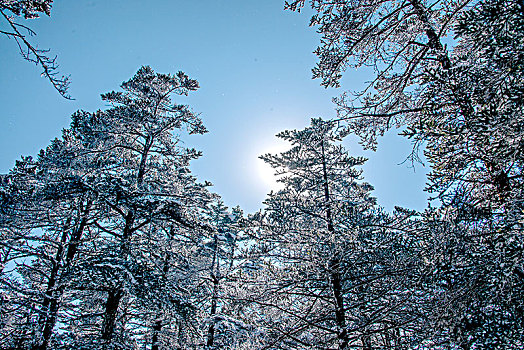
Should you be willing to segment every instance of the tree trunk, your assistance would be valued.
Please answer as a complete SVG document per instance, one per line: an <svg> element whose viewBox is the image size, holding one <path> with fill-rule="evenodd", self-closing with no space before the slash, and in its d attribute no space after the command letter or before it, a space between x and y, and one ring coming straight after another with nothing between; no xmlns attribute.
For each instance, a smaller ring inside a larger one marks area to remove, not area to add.
<svg viewBox="0 0 524 350"><path fill-rule="evenodd" d="M42 338L43 338L42 342L38 348L40 350L46 350L50 340L54 327L56 323L59 307L59 298L63 292L64 288L60 288L59 292L51 302L49 309L49 314L46 320L42 334Z"/></svg>
<svg viewBox="0 0 524 350"><path fill-rule="evenodd" d="M448 55L443 46L435 30L429 21L427 14L429 10L422 5L419 0L409 0L409 2L412 6L419 21L423 24L426 35L428 39L428 46L437 53L437 58L443 68L446 70L451 68L451 62Z"/></svg>
<svg viewBox="0 0 524 350"><path fill-rule="evenodd" d="M151 350L159 350L158 340L159 342L159 335L162 329L162 323L160 311L157 315L157 320L152 328L153 333ZM162 271L162 278L163 282L167 282L167 275L169 271L170 265L170 257L168 252L166 252L164 258L164 263ZM168 247L172 240L174 235L174 231L173 227L170 227L169 236ZM159 305L159 309L162 307Z"/></svg>
<svg viewBox="0 0 524 350"><path fill-rule="evenodd" d="M340 267L340 260L336 257L329 262L329 269L331 284L333 295L335 302L335 316L337 327L339 332L338 337L340 341L339 349L341 350L345 349L348 345L349 341L347 332L346 327L346 323L344 303L343 293L341 280Z"/></svg>
<svg viewBox="0 0 524 350"><path fill-rule="evenodd" d="M58 277L62 263L64 246L67 241L67 234L71 220L67 220L67 223L63 226L60 242L54 258L52 261L52 267L50 272L46 289L41 305L40 315L38 321L38 329L44 329L41 335L43 339L41 343L39 339L32 347L33 350L40 349L45 350L48 344L52 329L48 330L51 317L51 309L50 305L53 301L56 309L56 301L59 296L56 290L56 286Z"/></svg>
<svg viewBox="0 0 524 350"><path fill-rule="evenodd" d="M157 320L153 326L153 330L152 343L151 350L159 350L159 335L161 331L162 327L162 322L161 320Z"/></svg>
<svg viewBox="0 0 524 350"><path fill-rule="evenodd" d="M102 334L101 336L102 340L108 343L111 342L113 335L116 322L117 313L119 305L124 293L122 289L115 290L111 290L108 292L108 296L105 307L104 320L102 328Z"/></svg>
<svg viewBox="0 0 524 350"><path fill-rule="evenodd" d="M338 334L337 336L340 342L339 347L340 350L345 350L349 343L349 340L346 328L346 322L344 302L341 273L340 272L340 260L337 253L335 251L335 256L329 261L328 265L332 290L335 303L335 317L338 330ZM330 201L331 201L329 189L327 170L324 145L324 140L321 143L321 149L323 173L324 191L325 201L327 206L326 213L327 229L331 234L335 233L331 211Z"/></svg>
<svg viewBox="0 0 524 350"><path fill-rule="evenodd" d="M116 322L118 307L119 309L120 302L125 293L121 286L116 288L109 290L106 302L101 337L102 340L108 343L111 342ZM129 210L125 218L125 224L121 240L121 251L120 256L122 260L127 259L130 251L130 237L132 233L132 229L135 219L133 210Z"/></svg>
<svg viewBox="0 0 524 350"><path fill-rule="evenodd" d="M117 314L120 302L125 293L120 286L109 291L106 303L101 337L105 342L110 343L112 339L116 322ZM133 232L133 227L135 220L135 208L130 208L125 217L125 225L122 232L120 258L125 261L128 257L130 252L130 239ZM143 181L147 165L148 153L153 143L153 138L149 134L145 141L137 174L136 184L140 187Z"/></svg>
<svg viewBox="0 0 524 350"><path fill-rule="evenodd" d="M212 347L214 342L215 322L214 318L216 314L217 309L218 289L219 285L218 258L218 237L215 232L214 239L214 252L211 269L211 277L213 284L213 291L211 303L210 318L210 325L208 329L207 342L207 346Z"/></svg>
<svg viewBox="0 0 524 350"><path fill-rule="evenodd" d="M61 239L61 244L56 254L53 268L51 272L45 298L42 304L42 312L39 322L40 328L43 327L42 334L42 341L39 345L35 345L32 349L46 350L50 340L55 325L57 320L58 311L60 307L59 301L62 296L65 289L65 285L62 280L56 288L60 266L63 259L63 247L66 243L67 233L65 229ZM87 204L84 215L76 229L72 232L67 249L65 263L62 269L64 271L70 268L78 248L80 239L87 223L87 215L89 211L90 202Z"/></svg>
<svg viewBox="0 0 524 350"><path fill-rule="evenodd" d="M145 173L148 156L149 151L152 145L154 140L153 139L149 134L145 140L144 149L142 153L137 175L137 185L139 186L142 184Z"/></svg>

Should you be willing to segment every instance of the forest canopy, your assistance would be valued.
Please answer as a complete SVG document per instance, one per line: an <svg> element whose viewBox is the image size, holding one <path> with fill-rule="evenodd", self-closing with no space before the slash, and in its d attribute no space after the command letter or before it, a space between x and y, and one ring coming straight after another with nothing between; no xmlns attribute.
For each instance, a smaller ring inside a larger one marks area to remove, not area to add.
<svg viewBox="0 0 524 350"><path fill-rule="evenodd" d="M315 117L304 128L283 130L276 136L289 146L285 151L260 156L274 171L281 187L269 193L257 212L248 214L239 206L229 208L208 181L197 179L191 167L203 153L191 146L191 140L207 133L206 118L183 100L200 90L200 83L185 72L160 73L145 64L115 90L100 95L107 107L94 111L78 110L70 117L70 125L35 156L22 156L10 171L0 175L0 349L57 349L363 349L522 349L524 345L524 203L523 182L524 2L517 0L444 1L406 0L296 0L283 3L284 10L312 14L310 24L320 35L313 77L323 86L344 89L343 78L357 69L372 67L374 76L363 90L342 92L334 99L337 115L331 119ZM411 162L426 158L430 170L425 191L433 198L424 211L399 206L390 212L380 206L361 170L368 159L352 154L343 141L356 135L364 147L376 150L382 135L395 128L412 143ZM39 65L45 77L62 96L68 97L68 78L57 78L55 61L28 41L22 31L32 31L21 21L51 14L52 1L0 0L0 11L8 26L1 34L14 39L24 58Z"/></svg>

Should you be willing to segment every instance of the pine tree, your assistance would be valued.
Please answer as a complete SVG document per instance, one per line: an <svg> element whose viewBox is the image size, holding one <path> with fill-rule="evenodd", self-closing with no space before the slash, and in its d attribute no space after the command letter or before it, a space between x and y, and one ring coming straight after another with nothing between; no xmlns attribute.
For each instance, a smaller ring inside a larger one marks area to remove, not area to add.
<svg viewBox="0 0 524 350"><path fill-rule="evenodd" d="M235 207L230 210L225 206L221 200L218 200L207 209L208 224L214 229L207 238L202 255L207 257L207 276L204 274L204 279L207 283L207 294L208 303L205 321L207 329L205 344L208 348L231 349L250 348L257 335L254 327L243 311L246 304L241 291L244 280L241 274L247 258L244 253L246 247L250 241L246 234L247 222L240 207Z"/></svg>
<svg viewBox="0 0 524 350"><path fill-rule="evenodd" d="M189 161L201 155L196 150L182 147L175 131L184 127L190 134L200 134L206 131L199 117L193 114L187 106L171 103L171 94L185 95L198 88L198 83L180 71L177 75L156 74L150 67L141 67L133 78L122 84L123 92L112 92L102 95L103 99L111 103L113 108L95 113L78 113L73 116L72 127L97 157L97 162L103 165L93 186L100 199L110 208L109 216L97 226L107 234L103 247L105 253L93 256L93 266L99 266L104 275L106 298L104 305L104 318L101 331L101 338L104 343L111 345L122 301L130 296L128 292L136 279L132 278L134 269L139 267L132 260L141 249L135 242L140 242L143 229L163 217L171 220L179 226L196 229L198 225L198 211L208 200L208 193L203 185L198 184L190 174L188 167Z"/></svg>
<svg viewBox="0 0 524 350"><path fill-rule="evenodd" d="M41 151L36 162L29 156L17 162L15 167L4 179L4 191L7 195L3 199L2 242L7 254L4 258L4 264L9 261L14 268L4 273L7 288L5 292L14 303L27 310L27 317L19 317L20 322L25 319L32 324L31 340L24 344L18 343L19 348L31 346L35 349L46 349L49 343L56 323L64 292L70 287L71 277L71 270L77 259L77 254L87 228L93 218L94 195L83 185L83 179L89 177L89 156L83 155L81 147L69 130L64 130L62 138L54 140L49 147ZM24 328L23 324L17 324L13 330ZM4 339L8 344L14 337L8 336Z"/></svg>
<svg viewBox="0 0 524 350"><path fill-rule="evenodd" d="M34 160L30 157L23 158L9 174L2 176L1 192L2 286L2 347L39 349L67 347L84 348L130 348L158 342L160 333L178 332L178 337L167 337L171 345L176 338L182 348L186 346L185 329L200 322L192 296L200 278L199 258L197 254L204 232L210 231L202 213L214 196L206 190L209 183L199 184L188 169L189 162L199 156L199 152L182 146L175 131L184 128L191 134L205 132L202 121L185 106L171 103L170 94L184 95L198 87L197 82L180 73L174 76L154 73L149 67L142 67L133 78L122 85L124 92L113 92L102 96L114 105L109 110L92 113L80 111L72 116L71 128L64 130L62 138L56 140ZM164 329L173 319L178 325Z"/></svg>
<svg viewBox="0 0 524 350"><path fill-rule="evenodd" d="M336 347L342 349L358 346L369 348L375 333L380 332L374 323L372 305L378 308L373 296L378 291L377 287L391 276L387 273L379 273L380 263L371 246L380 242L380 231L373 230L380 218L373 199L368 193L373 189L369 184L360 182L360 171L354 168L363 164L365 158L349 156L340 143L341 139L335 122L313 119L310 127L299 131L284 131L277 136L292 143L291 149L279 155L266 155L261 158L276 169L284 188L275 193L271 193L266 201L266 232L263 245L266 252L264 259L267 288L252 300L260 305L266 315L265 326L271 329L271 344L279 344L285 348L324 347Z"/></svg>
<svg viewBox="0 0 524 350"><path fill-rule="evenodd" d="M428 189L441 202L442 209L428 211L423 217L423 244L436 249L423 253L427 260L435 262L434 270L428 269L425 298L437 304L431 310L426 334L438 334L429 341L435 346L443 343L464 348L518 348L522 346L522 305L520 301L524 284L522 260L522 121L522 31L524 7L522 1L445 2L387 1L381 2L311 1L315 13L312 22L324 36L318 51L320 62L314 73L328 86L336 86L345 68L371 64L375 68L376 78L365 92L352 101L345 95L338 99L339 117L347 122L347 133L355 132L366 146L375 148L377 136L394 126L405 128L402 134L412 139L414 144L412 160L418 159L418 150L421 146L431 166ZM443 44L445 36L452 30L455 37L449 49ZM306 1L294 1L287 5L292 9L300 9Z"/></svg>

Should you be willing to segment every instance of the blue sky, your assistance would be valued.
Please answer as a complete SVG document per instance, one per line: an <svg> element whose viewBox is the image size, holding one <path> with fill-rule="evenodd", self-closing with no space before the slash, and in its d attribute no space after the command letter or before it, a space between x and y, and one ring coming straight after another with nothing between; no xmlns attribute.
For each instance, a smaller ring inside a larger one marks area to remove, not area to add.
<svg viewBox="0 0 524 350"><path fill-rule="evenodd" d="M31 40L41 48L50 48L52 55L57 55L61 73L71 75L70 93L76 100L70 101L63 99L40 74L39 68L21 59L14 41L0 35L0 172L7 172L21 155L34 155L69 125L70 115L79 108L90 111L106 107L99 94L117 89L121 82L130 78L141 65L150 65L156 72L173 73L181 70L199 81L201 88L193 95L175 101L188 104L201 116L210 132L202 136L186 137L187 145L202 150L205 156L193 163L192 168L200 180L208 180L214 183L214 191L220 194L228 206L239 205L248 212L256 211L274 184L268 180L269 169L257 157L261 154L283 149L274 135L284 129L300 129L308 125L311 117L334 118L335 112L331 99L346 90L358 89L373 76L371 71L347 71L342 82L342 89L324 89L310 75L317 58L312 53L319 39L313 28L308 27L309 15L283 11L283 0L194 0L190 1L86 0L55 0L51 17L27 22L39 34ZM374 194L389 211L396 205L422 210L426 205L426 195L423 191L426 169L418 165L415 170L402 163L410 151L410 142L391 132L380 141L378 152L363 152L352 138L346 142L352 154L367 156L369 160L364 168L364 179L376 187Z"/></svg>

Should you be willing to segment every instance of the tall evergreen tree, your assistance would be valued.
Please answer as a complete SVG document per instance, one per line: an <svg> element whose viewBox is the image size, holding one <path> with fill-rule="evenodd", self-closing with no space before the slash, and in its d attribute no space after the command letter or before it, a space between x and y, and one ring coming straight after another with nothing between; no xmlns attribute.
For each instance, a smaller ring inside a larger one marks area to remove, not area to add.
<svg viewBox="0 0 524 350"><path fill-rule="evenodd" d="M201 153L178 145L180 141L175 133L177 129L185 128L190 134L200 134L206 132L201 120L186 106L171 103L171 94L185 95L198 88L198 83L180 71L177 75L157 74L149 67L141 67L133 78L122 84L123 92L112 92L102 95L103 99L111 103L113 107L103 112L91 113L78 113L73 116L72 127L97 155L97 161L104 165L99 174L98 182L93 185L100 198L111 208L110 216L97 226L108 234L105 248L112 266L119 266L116 272L114 268L107 269L107 263L98 262L106 273L116 273L111 280L105 279L107 283L101 341L111 345L122 300L128 296L128 284L135 280L129 272L134 270L133 251L135 241L140 241L141 230L158 218L167 216L183 227L198 227L198 211L207 200L208 194L203 185L197 184L188 169L189 161L198 157ZM107 260L103 255L94 259Z"/></svg>
<svg viewBox="0 0 524 350"><path fill-rule="evenodd" d="M96 196L84 184L85 179L93 176L89 153L84 153L81 146L70 130L64 130L62 138L54 140L46 149L41 151L36 161L29 157L19 160L14 169L4 177L4 190L7 194L2 200L2 231L9 234L2 237L3 245L11 254L5 257L15 269L5 274L6 279L16 284L23 282L18 288L9 288L5 291L11 297L18 295L17 301L30 309L32 314L30 321L33 326L31 341L23 346L27 347L32 344L33 349L46 349L51 338L57 319L64 292L70 287L72 277L71 271L78 257L78 252L87 229L97 212L94 208ZM13 338L7 336L6 341Z"/></svg>
<svg viewBox="0 0 524 350"><path fill-rule="evenodd" d="M182 72L174 76L154 73L150 67L142 67L132 79L122 85L125 91L106 94L103 98L114 103L112 108L94 113L79 111L73 115L70 129L64 130L63 137L54 141L35 161L29 157L21 160L9 174L2 176L1 192L2 253L2 309L5 313L2 326L2 344L7 347L43 349L63 346L79 348L116 347L130 348L151 342L142 329L152 328L157 338L162 328L173 318L181 323L190 308L191 283L198 281L198 264L195 258L202 232L208 230L201 213L213 197L207 190L208 183L199 184L189 171L189 161L199 156L199 151L183 147L175 131L184 127L190 134L205 132L202 121L185 106L173 104L170 99L171 94L185 95L199 86ZM182 259L186 267L174 269ZM58 323L61 331L53 332Z"/></svg>
<svg viewBox="0 0 524 350"><path fill-rule="evenodd" d="M414 140L413 158L418 158L418 147L425 147L424 153L431 166L428 189L442 204L441 210L430 210L425 216L426 245L440 248L427 255L437 265L433 271L436 277L426 286L431 290L425 297L443 302L434 308L432 329L453 329L431 340L433 347L441 342L464 348L520 348L521 342L523 268L522 263L522 121L522 31L524 8L522 1L508 1L420 2L410 1L311 1L316 13L312 20L324 37L318 51L320 62L314 72L328 86L336 85L346 67L370 64L375 67L376 79L354 104L346 95L338 99L339 117L347 122L347 132L356 132L367 147L375 147L377 136L394 126L406 127L402 134ZM451 30L455 36L448 49L444 44L444 38ZM293 1L286 5L292 9L300 9L306 1Z"/></svg>
<svg viewBox="0 0 524 350"><path fill-rule="evenodd" d="M207 238L202 255L207 257L207 274L203 276L207 286L207 298L208 302L205 322L207 330L205 343L207 347L219 349L237 349L254 347L254 342L257 335L255 328L243 312L246 302L242 296L240 290L245 283L241 272L246 264L247 258L244 253L246 247L250 241L246 235L247 221L244 217L243 212L239 207L228 209L221 200L217 200L207 211L208 222L213 229Z"/></svg>
<svg viewBox="0 0 524 350"><path fill-rule="evenodd" d="M336 122L313 119L310 127L299 131L284 131L277 136L292 143L291 149L279 155L266 155L261 158L276 169L284 188L275 193L271 193L266 201L266 233L262 242L265 250L265 282L269 285L252 300L264 310L265 327L270 329L270 347L281 348L332 348L347 349L357 346L369 349L378 342L379 335L394 327L384 325L389 316L387 304L393 311L401 299L388 298L388 294L398 292L387 288L394 288L395 271L388 266L385 252L389 248L384 230L378 229L381 215L369 193L372 188L369 184L360 182L360 171L355 168L364 163L365 158L349 156L340 143L341 139Z"/></svg>

